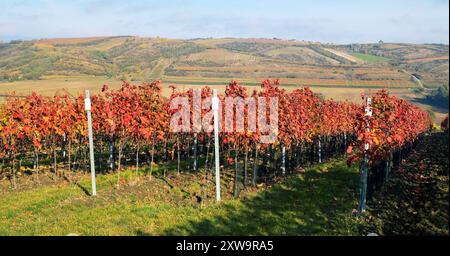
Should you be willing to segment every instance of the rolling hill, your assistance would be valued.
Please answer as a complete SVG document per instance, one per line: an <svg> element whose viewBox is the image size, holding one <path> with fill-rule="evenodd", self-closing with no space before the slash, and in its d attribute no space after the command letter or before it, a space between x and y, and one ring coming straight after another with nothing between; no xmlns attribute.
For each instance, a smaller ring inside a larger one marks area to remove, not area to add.
<svg viewBox="0 0 450 256"><path fill-rule="evenodd" d="M113 87L119 87L120 80L139 81L161 80L165 85L172 84L189 87L208 85L213 85L220 89L233 78L247 86L257 86L264 78L279 78L288 90L300 86L310 86L326 97L345 100L360 101L360 93L383 88L389 88L392 94L411 100L426 97L426 92L445 84L448 86L449 72L449 45L423 44L424 45L384 43L339 45L292 40L245 38L203 38L186 40L176 39L123 36L115 37L58 38L0 43L0 96L15 91L20 94L27 94L34 90L50 96L60 89L79 94L86 88L97 92L105 82ZM449 110L438 110L440 117ZM429 103L422 105L430 109Z"/></svg>
<svg viewBox="0 0 450 256"><path fill-rule="evenodd" d="M273 39L200 39L186 40L134 37L118 37L69 38L57 39L47 39L28 41L15 41L0 44L0 80L5 81L30 80L44 79L50 76L106 76L111 78L136 80L161 79L166 76L173 77L257 78L272 77L295 79L306 84L353 85L369 85L414 87L414 82L408 74L417 74L425 85L436 86L448 83L448 45L423 45L378 43L374 44L333 45L299 41L289 41Z"/></svg>

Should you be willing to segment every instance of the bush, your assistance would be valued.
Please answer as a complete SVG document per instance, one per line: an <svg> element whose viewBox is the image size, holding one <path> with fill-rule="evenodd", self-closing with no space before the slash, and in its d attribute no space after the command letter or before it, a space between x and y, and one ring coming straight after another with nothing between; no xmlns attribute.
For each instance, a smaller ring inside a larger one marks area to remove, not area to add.
<svg viewBox="0 0 450 256"><path fill-rule="evenodd" d="M445 85L443 85L426 97L427 101L428 101L433 105L441 107L448 109L449 107L449 85L447 84Z"/></svg>

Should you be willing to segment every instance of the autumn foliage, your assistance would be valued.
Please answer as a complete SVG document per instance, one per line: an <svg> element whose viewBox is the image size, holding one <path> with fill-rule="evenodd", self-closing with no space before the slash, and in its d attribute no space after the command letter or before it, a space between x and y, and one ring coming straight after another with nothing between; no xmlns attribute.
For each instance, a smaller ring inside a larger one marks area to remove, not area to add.
<svg viewBox="0 0 450 256"><path fill-rule="evenodd" d="M392 96L385 90L381 90L372 96L372 116L365 116L364 107L357 114L357 119L353 126L354 132L357 136L356 141L349 147L348 151L351 155L349 159L350 163L359 159L366 153L371 163L378 161L386 160L393 151L400 149L406 145L415 141L424 132L432 129L432 120L427 112L412 104L402 99ZM366 126L367 122L369 127L369 132ZM366 143L369 148L365 150Z"/></svg>
<svg viewBox="0 0 450 256"><path fill-rule="evenodd" d="M384 158L393 150L400 148L414 140L422 133L431 128L431 119L426 112L406 101L389 95L384 89L373 95L373 116L369 118L370 131L366 131L366 118L364 114L364 105L345 101L341 102L330 99L323 99L306 87L288 91L282 88L279 80L266 80L261 83L261 89L252 91L235 81L231 82L220 97L223 106L225 96L262 98L278 97L278 129L275 141L271 144L260 143L259 139L262 133L259 127L252 131L249 127L249 106L244 107L245 125L244 131L234 132L221 132L221 148L227 164L238 164L241 156L245 158L244 171L247 176L247 159L249 154L253 154L255 176L258 165L258 154L264 154L265 160L272 158L275 163L280 159L273 157L275 151L285 150L288 164L300 158L300 154L328 147L328 151L346 150L350 155L349 162L357 161L364 154L370 155L371 162ZM117 150L118 157L114 156L120 170L125 147L134 150L138 166L140 154L143 148L151 149L151 163L155 152L159 151L159 160L173 158L175 150L187 152L184 156L189 157L193 140L209 147L211 140L211 131L176 133L170 133L170 117L176 110L170 109L170 100L178 96L187 96L192 107L194 94L194 90L181 91L172 86L172 94L168 97L161 96L161 84L157 82L134 85L124 82L120 89L114 90L105 85L100 93L91 96L94 139L97 146L103 147L108 145ZM68 167L71 168L71 156L87 145L87 128L83 94L75 97L66 94L47 97L35 93L25 97L16 97L12 94L0 108L0 156L13 162L31 151L37 161L39 154L53 155L54 161L54 170L57 171L57 154L62 151L67 152ZM204 108L200 114L203 119L211 120L210 101L213 90L209 87L203 87L200 94ZM222 111L222 128L226 122L236 121L224 119L226 111ZM371 147L365 152L364 146L367 142ZM347 148L351 138L357 139ZM191 127L195 124L191 118L190 123ZM322 141L318 149L315 144ZM301 164L301 160L297 160L296 165Z"/></svg>

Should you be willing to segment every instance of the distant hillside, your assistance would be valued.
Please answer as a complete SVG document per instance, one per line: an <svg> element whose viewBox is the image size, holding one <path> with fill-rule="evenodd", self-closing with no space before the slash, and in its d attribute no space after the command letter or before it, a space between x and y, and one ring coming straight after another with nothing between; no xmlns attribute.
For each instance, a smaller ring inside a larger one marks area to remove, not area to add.
<svg viewBox="0 0 450 256"><path fill-rule="evenodd" d="M422 80L424 84L434 88L448 83L449 75L449 45L433 44L416 45L410 44L396 44L382 43L380 44L356 44L340 46L337 47L343 50L367 55L378 56L390 59L390 64L403 69L414 74Z"/></svg>
<svg viewBox="0 0 450 256"><path fill-rule="evenodd" d="M202 51L206 48L190 42L177 40L165 40L131 37L110 37L108 38L64 39L56 39L16 42L0 45L0 77L4 80L20 80L27 79L32 80L51 75L90 75L116 77L128 74L138 76L152 70L160 58L172 58Z"/></svg>
<svg viewBox="0 0 450 256"><path fill-rule="evenodd" d="M0 81L34 80L43 79L49 76L104 76L117 79L144 80L165 78L174 80L178 77L239 78L273 77L300 80L305 84L391 86L416 87L417 83L411 75L420 79L423 85L435 87L448 83L449 75L448 45L423 45L378 43L374 44L335 45L298 41L287 41L275 39L236 39L232 38L179 40L175 39L132 37L107 37L48 39L29 41L13 41L9 43L0 43Z"/></svg>

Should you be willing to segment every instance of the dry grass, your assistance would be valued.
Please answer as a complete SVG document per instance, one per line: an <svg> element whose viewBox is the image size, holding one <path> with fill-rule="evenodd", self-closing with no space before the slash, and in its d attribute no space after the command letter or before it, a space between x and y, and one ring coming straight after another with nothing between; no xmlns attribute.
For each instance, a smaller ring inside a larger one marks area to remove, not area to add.
<svg viewBox="0 0 450 256"><path fill-rule="evenodd" d="M34 91L46 95L52 95L56 92L61 91L66 91L74 95L80 93L84 93L84 90L88 89L95 93L100 91L103 84L107 84L112 88L120 88L121 82L117 80L104 77L74 76L65 77L63 76L48 76L45 80L23 81L0 83L0 94L5 95L14 92L20 95L27 95ZM379 90L379 88L370 89L370 83L359 83L338 80L316 79L281 79L282 84L285 84L287 89L291 90L299 86L311 86L315 92L321 93L326 97L338 99L352 99L359 98L359 95L363 92ZM183 77L165 76L162 78L163 86L163 95L170 95L170 90L168 86L172 84L176 85L181 89L196 88L208 85L221 90L232 80L228 78L213 78L191 77ZM238 78L238 82L245 84L251 88L258 88L258 85L264 78ZM411 94L407 88L400 88L392 87L391 90L400 94ZM367 86L367 88L351 88L351 85L356 85ZM350 85L350 88L334 87L332 85ZM330 85L327 87L320 87L320 85Z"/></svg>
<svg viewBox="0 0 450 256"><path fill-rule="evenodd" d="M194 40L195 43L209 47L214 47L220 44L228 43L233 42L244 42L265 43L271 43L284 45L288 46L295 45L304 44L306 45L307 43L303 41L292 41L276 40L272 39L254 38L209 38L207 39L198 39Z"/></svg>
<svg viewBox="0 0 450 256"><path fill-rule="evenodd" d="M308 48L304 47L284 47L286 48L277 49L264 52L264 54L275 57L280 57L280 55L291 55L302 56L302 57L307 59L306 64L315 64L316 60L319 59L323 59L325 62L325 64L329 64L338 65L339 63L338 61L328 57L320 54Z"/></svg>
<svg viewBox="0 0 450 256"><path fill-rule="evenodd" d="M27 95L34 91L46 95L54 95L56 92L64 90L74 95L80 93L84 93L84 90L88 89L94 92L100 91L103 84L107 84L114 88L118 88L121 84L121 82L116 80L108 79L106 77L72 76L67 77L61 76L52 76L42 80L21 81L2 83L0 83L0 94L4 95L15 91L19 95Z"/></svg>
<svg viewBox="0 0 450 256"><path fill-rule="evenodd" d="M410 59L405 62L409 63L426 62L429 62L437 60L449 60L449 56L438 56L436 57L430 57L414 59Z"/></svg>
<svg viewBox="0 0 450 256"><path fill-rule="evenodd" d="M181 59L181 61L194 61L192 62L207 60L211 62L217 63L219 65L226 65L235 66L250 65L254 64L258 61L258 57L253 56L245 54L232 52L221 49L209 49L204 51L197 53L189 55Z"/></svg>
<svg viewBox="0 0 450 256"><path fill-rule="evenodd" d="M85 43L94 41L106 38L108 37L86 37L84 38L59 38L47 39L43 39L38 41L39 44L47 44L51 45L66 44L74 44Z"/></svg>
<svg viewBox="0 0 450 256"><path fill-rule="evenodd" d="M107 51L117 46L119 46L123 44L127 39L127 37L119 37L115 38L112 38L103 42L101 42L95 45L89 46L87 46L87 48L95 50L103 51Z"/></svg>
<svg viewBox="0 0 450 256"><path fill-rule="evenodd" d="M339 51L334 49L326 48L322 48L325 50L330 52L334 54L350 61L353 62L360 64L364 63L364 61L351 55L346 53L342 51Z"/></svg>

